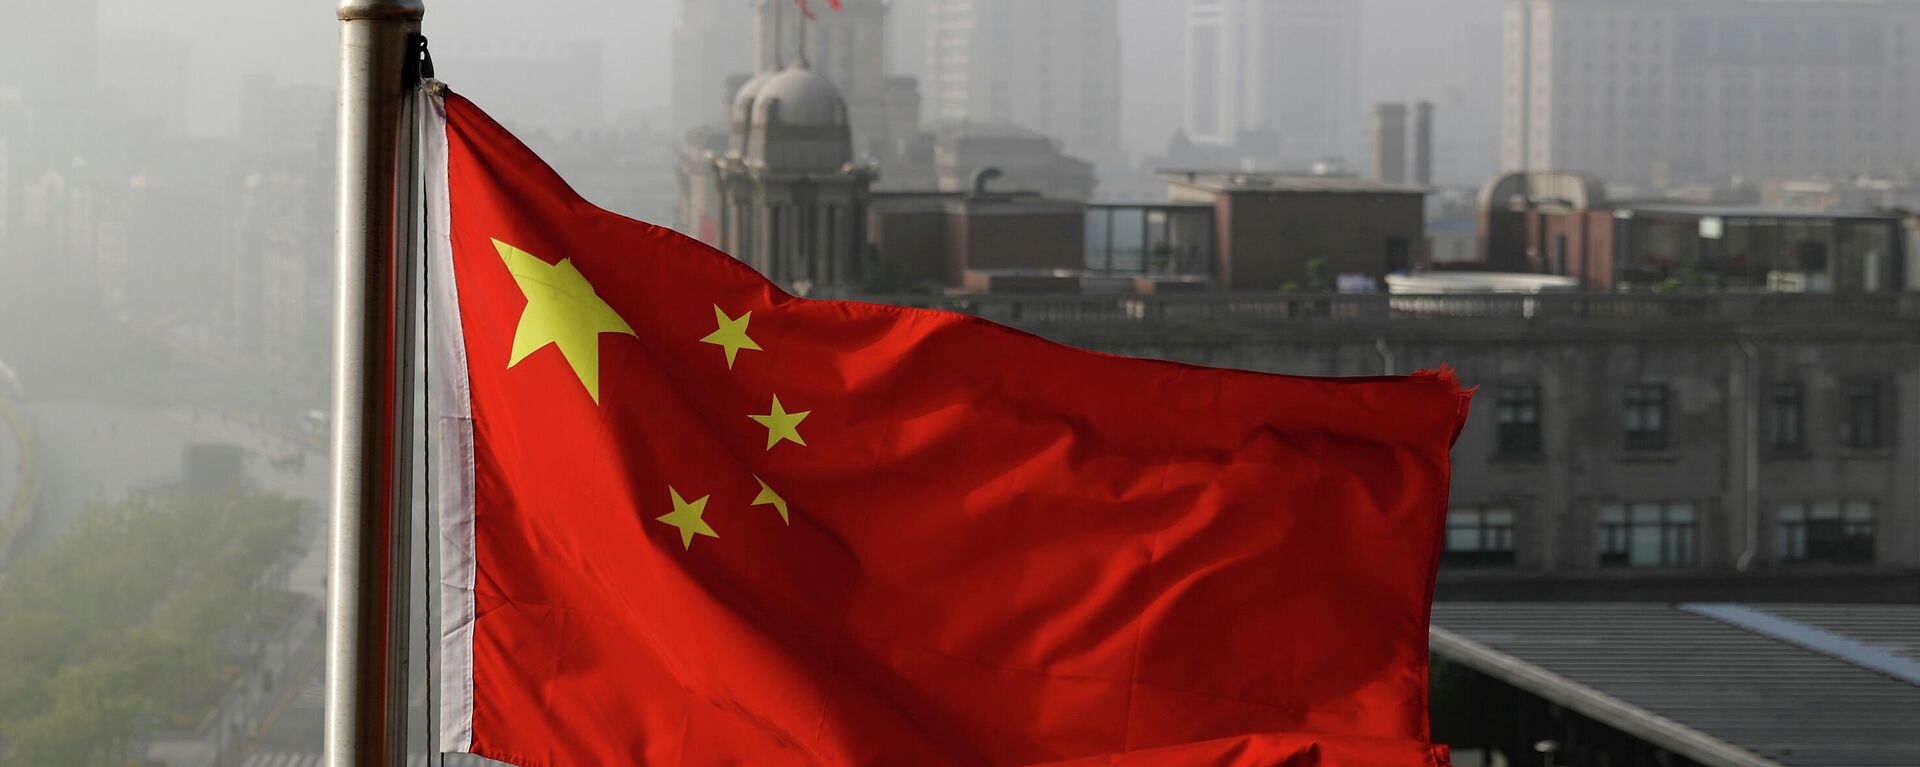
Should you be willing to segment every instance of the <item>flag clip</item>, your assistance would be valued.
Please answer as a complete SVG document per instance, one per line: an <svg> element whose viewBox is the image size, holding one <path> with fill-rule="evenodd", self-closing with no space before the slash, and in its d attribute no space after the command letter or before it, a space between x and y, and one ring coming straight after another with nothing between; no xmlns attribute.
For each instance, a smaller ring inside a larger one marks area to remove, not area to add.
<svg viewBox="0 0 1920 767"><path fill-rule="evenodd" d="M434 67L428 45L428 38L422 34L416 33L410 36L408 54L403 75L405 87L412 88L420 84L422 80L429 80L435 77Z"/></svg>

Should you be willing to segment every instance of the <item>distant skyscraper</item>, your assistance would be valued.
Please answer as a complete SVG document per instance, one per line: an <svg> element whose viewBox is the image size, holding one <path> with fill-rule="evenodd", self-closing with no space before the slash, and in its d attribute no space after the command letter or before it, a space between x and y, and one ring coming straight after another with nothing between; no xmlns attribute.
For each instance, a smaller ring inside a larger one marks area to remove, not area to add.
<svg viewBox="0 0 1920 767"><path fill-rule="evenodd" d="M1435 106L1430 102L1420 102L1414 105L1412 128L1411 180L1414 184L1424 186L1432 184L1434 179L1434 120Z"/></svg>
<svg viewBox="0 0 1920 767"><path fill-rule="evenodd" d="M1360 4L1354 0L1187 0L1187 92L1185 136L1198 147L1242 147L1250 164L1299 166L1323 159L1347 159L1364 134L1358 122Z"/></svg>
<svg viewBox="0 0 1920 767"><path fill-rule="evenodd" d="M1373 173L1376 180L1394 183L1403 183L1407 177L1407 124L1408 110L1404 104L1376 104L1374 111Z"/></svg>
<svg viewBox="0 0 1920 767"><path fill-rule="evenodd" d="M1920 5L1888 0L1699 0L1683 3L1643 0L1509 0L1507 15L1502 161L1508 169L1586 171L1611 182L1658 185L1746 177L1909 172L1920 169L1920 109L1920 57Z"/></svg>
<svg viewBox="0 0 1920 767"><path fill-rule="evenodd" d="M923 73L931 115L935 120L1012 124L1059 139L1067 152L1104 165L1120 161L1120 69L1119 10L1113 0L930 0L926 63Z"/></svg>
<svg viewBox="0 0 1920 767"><path fill-rule="evenodd" d="M673 33L672 94L672 128L677 136L704 125L722 123L727 119L728 96L726 86L729 77L753 73L755 66L752 44L754 0L680 0L680 16Z"/></svg>

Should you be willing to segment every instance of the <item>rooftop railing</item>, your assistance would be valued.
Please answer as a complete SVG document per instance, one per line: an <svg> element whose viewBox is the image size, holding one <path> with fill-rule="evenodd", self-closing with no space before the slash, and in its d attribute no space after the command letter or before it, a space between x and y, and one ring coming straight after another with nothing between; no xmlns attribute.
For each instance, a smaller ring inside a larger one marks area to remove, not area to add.
<svg viewBox="0 0 1920 767"><path fill-rule="evenodd" d="M990 295L892 296L867 299L889 304L952 311L1012 324L1124 323L1129 322L1417 321L1448 317L1456 319L1714 321L1920 321L1920 294L1567 294L1317 295Z"/></svg>

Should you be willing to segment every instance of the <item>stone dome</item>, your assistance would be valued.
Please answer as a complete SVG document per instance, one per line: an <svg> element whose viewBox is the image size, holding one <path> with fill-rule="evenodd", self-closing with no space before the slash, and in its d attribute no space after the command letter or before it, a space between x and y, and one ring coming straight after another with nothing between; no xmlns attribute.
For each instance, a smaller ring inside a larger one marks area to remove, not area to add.
<svg viewBox="0 0 1920 767"><path fill-rule="evenodd" d="M800 60L770 78L757 93L754 108L753 120L798 127L820 127L843 126L849 123L846 104L837 87L825 77L811 70L805 60Z"/></svg>
<svg viewBox="0 0 1920 767"><path fill-rule="evenodd" d="M742 156L746 153L748 137L752 131L755 102L759 94L769 82L781 73L774 71L764 71L755 74L742 85L735 96L730 112L731 134L730 153L737 156Z"/></svg>
<svg viewBox="0 0 1920 767"><path fill-rule="evenodd" d="M755 95L750 117L744 125L736 123L736 130L746 137L745 159L748 164L778 172L811 173L838 173L853 160L852 136L847 106L837 87L825 77L811 70L804 61L798 61L762 83Z"/></svg>

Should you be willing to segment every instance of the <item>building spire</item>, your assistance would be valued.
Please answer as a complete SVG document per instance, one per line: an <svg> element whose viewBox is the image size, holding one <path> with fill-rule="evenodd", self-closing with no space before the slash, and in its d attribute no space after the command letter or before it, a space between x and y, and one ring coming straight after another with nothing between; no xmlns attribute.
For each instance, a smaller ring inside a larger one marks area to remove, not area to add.
<svg viewBox="0 0 1920 767"><path fill-rule="evenodd" d="M782 1L778 0L766 0L773 5L774 21L772 28L772 33L774 49L770 71L779 71L785 67L784 52Z"/></svg>
<svg viewBox="0 0 1920 767"><path fill-rule="evenodd" d="M807 33L806 26L811 14L802 12L798 25L798 54L795 62L800 69L810 67L807 58Z"/></svg>

